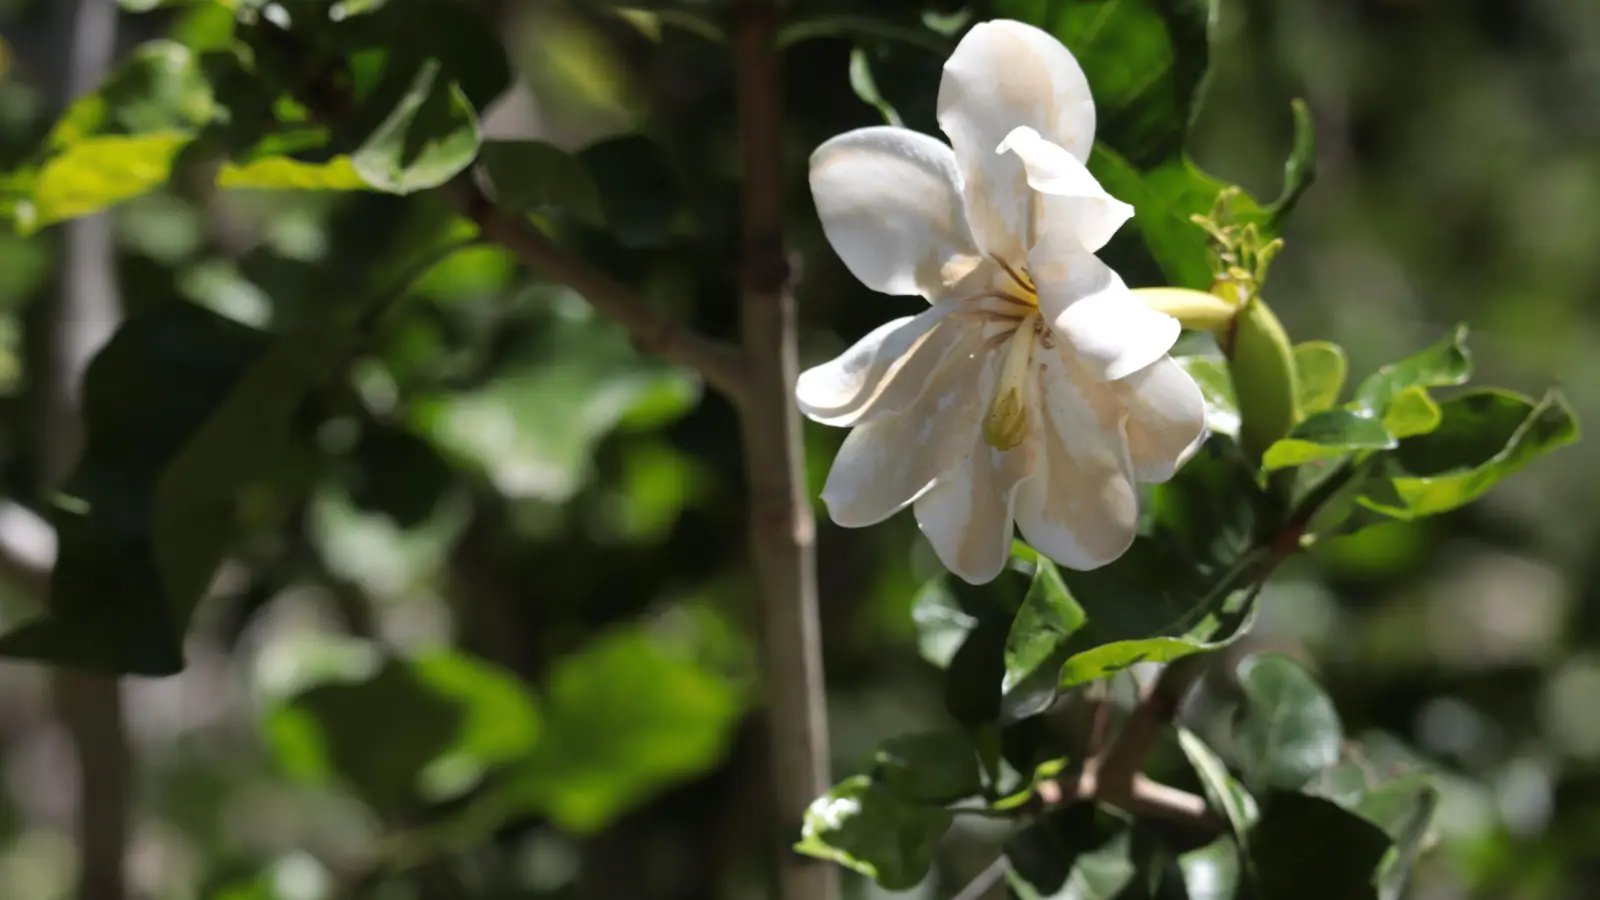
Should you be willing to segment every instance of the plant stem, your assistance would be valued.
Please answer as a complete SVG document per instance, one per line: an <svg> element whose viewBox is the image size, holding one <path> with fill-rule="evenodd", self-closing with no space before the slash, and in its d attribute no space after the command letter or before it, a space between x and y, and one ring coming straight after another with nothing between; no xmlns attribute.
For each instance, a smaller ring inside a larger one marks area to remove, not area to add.
<svg viewBox="0 0 1600 900"><path fill-rule="evenodd" d="M786 845L796 838L806 807L828 787L828 743L814 561L814 523L806 496L801 423L794 395L797 372L795 306L783 235L785 186L781 75L776 40L781 19L777 5L767 0L745 0L733 9L733 44L743 165L743 252L741 318L748 386L740 411L750 495L749 522L752 555L759 586L765 688L767 693L772 792L785 846L779 849L780 895L786 900L830 900L837 896L837 879L831 864L793 853Z"/></svg>

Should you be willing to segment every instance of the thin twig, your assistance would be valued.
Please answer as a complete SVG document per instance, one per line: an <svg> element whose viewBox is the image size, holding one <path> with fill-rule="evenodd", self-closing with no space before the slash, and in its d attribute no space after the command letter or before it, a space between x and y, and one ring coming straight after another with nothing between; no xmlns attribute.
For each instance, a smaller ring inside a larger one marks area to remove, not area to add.
<svg viewBox="0 0 1600 900"><path fill-rule="evenodd" d="M1002 879L1010 867L1008 858L1003 854L976 876L951 899L954 900L980 900L995 885Z"/></svg>
<svg viewBox="0 0 1600 900"><path fill-rule="evenodd" d="M524 220L499 210L469 178L465 175L447 186L447 193L461 214L475 222L487 237L510 250L528 267L569 287L585 298L596 310L625 329L641 348L667 361L696 369L712 386L739 404L746 400L748 389L746 366L737 349L699 334L654 308L637 292L554 243Z"/></svg>
<svg viewBox="0 0 1600 900"><path fill-rule="evenodd" d="M783 844L778 848L780 895L785 900L832 900L839 894L834 866L790 851L809 803L828 788L828 745L814 558L814 525L806 493L801 424L793 394L798 372L794 299L784 241L786 172L784 168L783 95L776 39L782 15L772 0L745 0L732 9L734 60L743 167L743 262L741 282L741 322L749 395L740 410L749 498L751 552L759 585L763 672L768 702L769 773Z"/></svg>

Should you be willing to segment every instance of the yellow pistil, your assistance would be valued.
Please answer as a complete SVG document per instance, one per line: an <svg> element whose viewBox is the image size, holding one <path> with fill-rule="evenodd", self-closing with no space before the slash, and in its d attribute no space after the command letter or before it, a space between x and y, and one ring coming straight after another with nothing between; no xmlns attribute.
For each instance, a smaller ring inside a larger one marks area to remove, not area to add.
<svg viewBox="0 0 1600 900"><path fill-rule="evenodd" d="M1009 339L995 391L984 420L982 432L985 442L996 449L1007 451L1019 445L1027 434L1029 424L1027 378L1029 374L1038 316L1036 312L1024 318Z"/></svg>

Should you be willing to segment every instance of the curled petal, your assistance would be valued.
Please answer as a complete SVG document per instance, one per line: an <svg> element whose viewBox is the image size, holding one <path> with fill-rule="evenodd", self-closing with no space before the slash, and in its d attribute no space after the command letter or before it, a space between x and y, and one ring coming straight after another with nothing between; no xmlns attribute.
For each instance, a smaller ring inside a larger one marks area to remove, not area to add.
<svg viewBox="0 0 1600 900"><path fill-rule="evenodd" d="M815 150L810 160L810 183L819 216L829 241L851 272L869 288L887 294L935 297L950 278L949 268L979 256L966 221L956 160L950 148L935 138L901 128L879 126L854 130L827 141Z"/></svg>
<svg viewBox="0 0 1600 900"><path fill-rule="evenodd" d="M969 330L930 379L920 397L902 412L878 416L855 428L841 446L821 495L832 519L844 527L866 527L888 518L922 493L937 477L957 465L976 439L983 398L973 388L978 378L980 335Z"/></svg>
<svg viewBox="0 0 1600 900"><path fill-rule="evenodd" d="M1038 290L1040 312L1094 378L1106 381L1121 379L1163 358L1175 343L1182 328L1178 320L1151 309L1132 295L1118 275L1093 255L1082 250L1071 237L1045 234L1029 255L1030 268Z"/></svg>
<svg viewBox="0 0 1600 900"><path fill-rule="evenodd" d="M1036 475L1020 490L1015 507L1016 524L1030 545L1063 566L1079 570L1095 569L1119 558L1131 545L1137 531L1138 503L1122 421L1123 411L1112 388L1058 352L1045 352L1041 380L1041 435Z"/></svg>
<svg viewBox="0 0 1600 900"><path fill-rule="evenodd" d="M1076 237L1082 250L1092 253L1102 248L1119 228L1133 216L1133 207L1107 194L1082 161L1060 146L1044 139L1032 128L1020 126L1009 133L998 149L999 153L1014 153L1022 161L1028 185L1040 194L1034 205L1030 234L1039 235L1049 234L1059 239L1071 235Z"/></svg>
<svg viewBox="0 0 1600 900"><path fill-rule="evenodd" d="M1170 358L1164 358L1112 385L1128 414L1126 430L1134 477L1141 483L1159 483L1167 481L1204 441L1207 434L1204 398L1197 384L1181 366Z"/></svg>
<svg viewBox="0 0 1600 900"><path fill-rule="evenodd" d="M1020 158L995 151L1013 129L1024 125L1081 160L1087 160L1093 141L1096 115L1087 80L1073 55L1056 38L1034 27L1012 21L991 21L974 26L964 37L945 65L938 100L938 121L952 143L964 182L967 216L980 249L1007 259L1022 259L1025 252L1031 193Z"/></svg>
<svg viewBox="0 0 1600 900"><path fill-rule="evenodd" d="M960 340L965 323L947 318L960 307L954 302L935 305L917 316L892 320L873 330L837 358L802 372L797 380L796 395L799 407L806 416L825 425L848 427L874 414L903 410L920 396L933 372L941 366L951 348Z"/></svg>

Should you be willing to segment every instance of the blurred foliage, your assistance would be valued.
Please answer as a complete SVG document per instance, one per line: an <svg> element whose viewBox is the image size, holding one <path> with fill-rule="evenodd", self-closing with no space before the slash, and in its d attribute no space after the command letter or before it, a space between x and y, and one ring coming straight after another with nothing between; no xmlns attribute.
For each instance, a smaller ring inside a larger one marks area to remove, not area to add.
<svg viewBox="0 0 1600 900"><path fill-rule="evenodd" d="M709 334L732 334L739 176L723 3L125 0L117 69L100 89L56 111L54 2L0 3L0 210L16 227L0 237L0 445L11 506L47 513L60 545L48 606L13 585L0 597L5 655L173 678L127 685L139 772L134 881L149 898L770 897L768 832L735 419L694 377L647 359L577 297L484 243L430 189L469 177L556 239ZM1154 491L1133 552L1097 573L1062 572L1020 544L1002 579L976 590L939 574L904 516L864 533L819 527L837 786L811 810L799 847L859 871L848 896L951 896L1003 849L1016 897L1585 897L1594 894L1600 731L1589 712L1600 686L1592 471L1583 453L1554 454L1600 406L1592 378L1600 185L1600 21L1588 4L1293 3L1257 0L1007 0L970 4L793 0L785 6L792 245L803 260L804 357L816 361L915 303L865 294L827 249L806 196L803 159L827 136L890 118L931 134L939 65L969 23L1004 15L1046 27L1079 55L1097 97L1101 125L1090 169L1138 214L1104 255L1130 283L1210 287L1232 275L1195 213L1287 243L1263 292L1298 343L1269 346L1293 394L1261 401L1226 341L1185 338L1182 363L1205 387L1214 438L1172 483ZM1226 827L1204 845L1086 803L1045 801L1083 758L1082 696L1097 682L1121 711L1150 665L1204 651L1225 659L1153 758L1152 774L1203 795ZM60 282L59 222L105 209L114 217L124 318L83 385L89 443L70 482L47 493L37 449L41 329ZM35 669L9 665L0 718L8 787L0 801L0 883L8 900L63 897L74 865ZM1240 422L1283 400L1289 418L1252 454ZM842 433L808 429L813 496ZM1255 586L1289 524L1309 549Z"/></svg>

